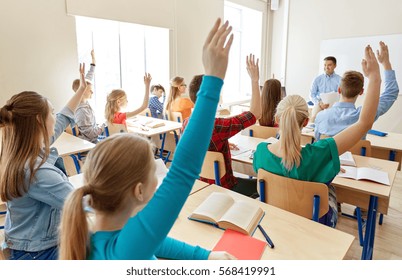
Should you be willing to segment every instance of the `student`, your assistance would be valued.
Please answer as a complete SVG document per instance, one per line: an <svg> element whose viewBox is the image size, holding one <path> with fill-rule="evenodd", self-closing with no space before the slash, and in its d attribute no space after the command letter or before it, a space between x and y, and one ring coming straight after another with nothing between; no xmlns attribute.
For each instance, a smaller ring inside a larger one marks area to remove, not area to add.
<svg viewBox="0 0 402 280"><path fill-rule="evenodd" d="M330 108L318 114L315 121L315 139L319 140L322 135L334 136L335 135L357 121L363 107L356 108L355 103L359 95L363 94L364 77L361 73L354 71L348 71L343 75L338 92L340 93L340 101L336 103ZM378 59L384 69L384 74L385 80L384 84L385 88L384 91L380 97L378 108L376 109L375 120L388 111L398 97L399 90L397 81L395 76L395 72L392 68L389 58L388 46L384 42L380 42L380 51L378 51Z"/></svg>
<svg viewBox="0 0 402 280"><path fill-rule="evenodd" d="M261 168L270 172L295 179L307 181L319 182L327 184L329 188L329 193L330 205L328 213L321 218L320 222L330 226L335 227L337 222L337 207L335 190L330 184L333 179L340 171L340 165L339 156L358 142L361 138L371 127L374 121L374 114L371 113L376 110L378 104L381 80L378 63L374 54L370 46L365 47L365 58L362 63L362 69L366 76L369 80L366 98L358 121L332 138L329 138L301 147L301 130L308 122L308 107L304 98L298 95L287 96L279 103L275 117L279 125L280 140L274 144L260 143L257 148L254 154L253 167L256 172Z"/></svg>
<svg viewBox="0 0 402 280"><path fill-rule="evenodd" d="M200 90L198 104L194 110L194 121L189 125L187 134L182 137L179 143L169 172L156 192L157 179L155 173L155 163L150 142L145 138L131 134L121 134L110 137L98 144L89 154L85 163L84 186L75 190L66 202L62 217L61 230L60 259L153 259L157 257L171 259L234 259L227 252L213 252L172 239L167 236L188 196L201 168L211 135L215 113L228 62L228 53L233 40L232 34L224 46L226 39L232 29L227 22L219 28L220 20L217 20L207 39L203 49L203 60L206 76ZM94 227L89 231L82 203L84 195L89 195L89 204L94 209L96 217Z"/></svg>
<svg viewBox="0 0 402 280"><path fill-rule="evenodd" d="M320 96L321 93L336 92L338 89L340 83L341 77L334 72L337 63L336 58L332 56L327 56L329 57L324 58L324 73L316 77L313 82L311 87L310 94L310 100L314 103L314 107L312 113L311 122L314 122L316 117L317 113L329 107L329 104L324 104L321 99Z"/></svg>
<svg viewBox="0 0 402 280"><path fill-rule="evenodd" d="M171 84L170 91L166 108L170 112L181 112L183 120L187 118L191 115L192 108L194 108L194 103L190 99L186 97L180 96L185 93L187 86L184 81L184 78L178 76L171 79Z"/></svg>
<svg viewBox="0 0 402 280"><path fill-rule="evenodd" d="M154 118L158 118L163 119L163 110L165 99L165 91L164 87L159 84L157 85L152 85L151 88L151 92L152 94L149 100L149 103L148 108L150 109L151 115ZM162 102L161 103L160 99L163 98Z"/></svg>
<svg viewBox="0 0 402 280"><path fill-rule="evenodd" d="M4 231L5 235L5 242L4 246L10 250L10 260L29 260L58 259L58 230L61 212L64 201L73 188L65 174L54 165L58 156L57 149L49 147L74 120L74 113L86 89L84 74L84 66L80 66L80 87L60 113L55 116L51 102L37 92L25 91L11 97L0 110L0 127L3 131L2 135L0 165L0 200L7 202L7 211Z"/></svg>
<svg viewBox="0 0 402 280"><path fill-rule="evenodd" d="M225 161L226 174L221 179L221 186L242 194L253 197L258 197L257 189L256 188L257 184L256 180L240 178L234 176L231 164L231 158L229 138L235 135L242 130L256 123L256 121L261 115L259 83L259 75L258 58L256 62L254 55L247 56L247 69L251 78L252 90L252 96L250 104L250 111L247 111L235 116L226 118L215 118L214 128L208 150L220 152L223 154ZM196 75L190 83L190 97L195 104L196 102L198 94L197 94L203 75ZM187 131L187 125L191 122L192 117L184 121L182 130ZM203 181L210 183L215 183L215 180L210 180L203 178L199 178Z"/></svg>
<svg viewBox="0 0 402 280"><path fill-rule="evenodd" d="M145 73L144 79L145 89L145 93L142 106L138 108L133 111L127 112L121 112L128 104L127 96L124 90L120 89L116 89L111 92L107 97L107 101L105 111L105 117L108 123L122 124L126 124L126 119L134 116L140 113L148 107L150 83L152 78L149 73Z"/></svg>
<svg viewBox="0 0 402 280"><path fill-rule="evenodd" d="M262 126L275 127L279 126L275 122L274 116L277 105L281 101L282 97L281 82L276 79L270 79L265 81L264 85L262 89L261 98L261 104L262 112L261 117L258 122Z"/></svg>
<svg viewBox="0 0 402 280"><path fill-rule="evenodd" d="M87 88L88 88L75 112L75 121L77 125L79 132L78 138L79 137L95 144L98 142L98 136L103 133L103 126L99 126L96 121L95 114L89 102L92 97L93 93L93 87L94 75L96 63L94 50L91 51L92 62L89 70L85 77L87 84ZM77 91L81 80L77 79L73 81L72 88L75 92Z"/></svg>

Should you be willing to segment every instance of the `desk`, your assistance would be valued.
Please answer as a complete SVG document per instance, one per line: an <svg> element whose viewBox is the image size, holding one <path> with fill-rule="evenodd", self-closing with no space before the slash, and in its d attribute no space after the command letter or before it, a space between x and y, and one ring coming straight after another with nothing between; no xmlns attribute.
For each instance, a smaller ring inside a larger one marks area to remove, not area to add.
<svg viewBox="0 0 402 280"><path fill-rule="evenodd" d="M231 191L216 185L211 185L195 193L188 198L185 204L169 234L169 236L193 245L198 245L208 249L212 249L223 234L223 230L219 229L207 224L189 220L188 217L193 210L213 192L225 192L237 199L248 200L259 204L266 213L260 224L265 228L275 245L275 249L271 249L267 246L263 254L262 259L284 260L327 260L332 259L339 260L344 258L354 239L352 235L340 231L317 223L302 217L250 198ZM261 233L257 228L253 236L261 240L266 241Z"/></svg>
<svg viewBox="0 0 402 280"><path fill-rule="evenodd" d="M368 157L354 155L354 157L357 167L374 167L382 170L388 172L389 179L391 184L390 186L383 185L375 182L367 181L336 177L331 183L336 187L337 199L339 203L343 202L368 209L368 215L366 225L366 229L363 241L363 246L362 259L372 259L373 254L377 212L384 214L388 213L390 194L394 181L398 167L398 163L396 162Z"/></svg>
<svg viewBox="0 0 402 280"><path fill-rule="evenodd" d="M176 145L179 139L176 130L182 129L182 123L167 120L151 118L152 117L140 116L138 115L134 118L126 120L127 128L128 132L135 133L142 135L149 138L156 135L162 135L161 141L160 152L159 157L165 161L165 163L169 161L169 156L165 157L163 156L164 146L165 148L166 133L173 131ZM163 123L164 125L159 127L153 128L149 128L145 126L140 125L150 121L159 123Z"/></svg>
<svg viewBox="0 0 402 280"><path fill-rule="evenodd" d="M83 173L82 173L68 177L69 178L69 182L72 184L74 188L78 188L83 186L83 179L84 181ZM191 195L199 191L208 186L210 184L199 180L196 180L190 193L190 195Z"/></svg>
<svg viewBox="0 0 402 280"><path fill-rule="evenodd" d="M95 144L67 133L63 132L60 136L51 146L57 148L59 155L60 156L64 156L88 151L95 147Z"/></svg>
<svg viewBox="0 0 402 280"><path fill-rule="evenodd" d="M258 175L254 171L252 165L253 161L250 157L251 151L247 151L237 155L232 155L232 167L234 171L251 176L255 177ZM239 133L229 139L230 142L233 143L242 148L246 148L252 150L256 150L257 145L265 140L265 139L243 135Z"/></svg>
<svg viewBox="0 0 402 280"><path fill-rule="evenodd" d="M390 160L398 162L399 165L397 170L401 170L402 150L402 134L394 133L388 133L388 135L383 137L377 136L368 133L366 139L371 142L372 150L372 157Z"/></svg>
<svg viewBox="0 0 402 280"><path fill-rule="evenodd" d="M154 136L155 135L164 134L168 132L178 130L176 129L181 129L182 125L182 123L171 121L160 119L152 118L150 117L137 115L135 118L127 119L126 121L128 132L135 133L148 137ZM164 125L159 127L153 128L146 128L148 127L141 128L141 123L145 123L149 121L152 121L156 123L163 123Z"/></svg>

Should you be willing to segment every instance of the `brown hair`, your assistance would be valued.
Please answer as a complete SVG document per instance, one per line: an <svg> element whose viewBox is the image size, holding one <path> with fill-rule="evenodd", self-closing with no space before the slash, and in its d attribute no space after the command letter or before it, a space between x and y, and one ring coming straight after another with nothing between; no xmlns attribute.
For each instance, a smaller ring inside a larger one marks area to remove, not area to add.
<svg viewBox="0 0 402 280"><path fill-rule="evenodd" d="M275 120L274 116L276 108L278 104L282 99L281 82L276 79L270 79L265 82L262 90L261 101L262 114L259 120L259 124L263 126L267 126L272 127L275 125Z"/></svg>
<svg viewBox="0 0 402 280"><path fill-rule="evenodd" d="M29 187L35 176L37 170L46 160L49 154L49 134L46 125L46 120L50 111L48 100L37 92L25 91L11 97L7 102L0 110L0 127L2 130L0 161L0 196L2 201L8 201L22 196L28 191ZM26 166L29 171L29 178L28 185L25 179L26 175ZM38 165L37 160L41 154L42 159Z"/></svg>
<svg viewBox="0 0 402 280"><path fill-rule="evenodd" d="M120 99L126 97L126 94L124 90L120 89L114 89L116 90L112 90L112 92L107 95L107 102L105 108L105 117L108 123L112 124L114 121L114 115L115 113L120 111L120 107L117 102Z"/></svg>
<svg viewBox="0 0 402 280"><path fill-rule="evenodd" d="M332 56L327 56L329 57L326 57L322 60L327 61L332 61L336 66L337 62L336 58Z"/></svg>
<svg viewBox="0 0 402 280"><path fill-rule="evenodd" d="M189 96L192 102L195 104L197 98L197 94L200 88L202 81L204 75L195 75L192 79L189 86Z"/></svg>
<svg viewBox="0 0 402 280"><path fill-rule="evenodd" d="M343 76L340 83L341 94L347 98L353 98L360 94L363 89L364 83L364 79L363 75L359 72L355 71L346 71Z"/></svg>
<svg viewBox="0 0 402 280"><path fill-rule="evenodd" d="M89 152L84 165L84 186L72 192L67 199L64 204L61 222L59 259L73 260L86 259L89 254L89 232L85 214L82 203L84 195L89 195L89 204L97 213L116 214L123 208L129 193L138 183L146 183L150 179L149 175L154 160L150 142L146 138L133 134L116 134L105 139Z"/></svg>
<svg viewBox="0 0 402 280"><path fill-rule="evenodd" d="M182 84L185 78L177 76L172 79L170 83L171 84L170 89L168 100L166 107L166 110L170 110L174 100L179 97L179 88Z"/></svg>
<svg viewBox="0 0 402 280"><path fill-rule="evenodd" d="M280 142L282 154L282 164L289 172L294 166L298 167L300 165L301 155L300 147L301 143L301 131L304 121L309 117L307 103L300 95L290 95L286 97L278 104L275 116L279 119L279 124Z"/></svg>
<svg viewBox="0 0 402 280"><path fill-rule="evenodd" d="M158 92L158 90L163 90L161 91L165 92L165 90L163 86L159 84L155 85L152 85L150 89L150 92L153 92L155 88Z"/></svg>

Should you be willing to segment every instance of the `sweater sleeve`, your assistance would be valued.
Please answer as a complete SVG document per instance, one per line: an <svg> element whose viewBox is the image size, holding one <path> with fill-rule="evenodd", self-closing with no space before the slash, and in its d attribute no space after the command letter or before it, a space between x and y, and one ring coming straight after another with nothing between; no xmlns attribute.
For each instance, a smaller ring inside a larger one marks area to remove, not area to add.
<svg viewBox="0 0 402 280"><path fill-rule="evenodd" d="M177 260L207 260L211 251L202 248L198 246L193 246L181 241L168 237L162 242L160 247L156 251L155 255L160 258L170 259Z"/></svg>
<svg viewBox="0 0 402 280"><path fill-rule="evenodd" d="M197 103L186 130L177 146L174 158L168 173L158 190L148 204L135 216L130 219L121 231L114 245L108 248L115 251L110 254L116 255L118 259L151 259L166 237L177 217L190 192L195 181L199 176L204 158L211 138L215 115L221 89L224 81L216 77L208 76L204 76L202 84L198 94Z"/></svg>

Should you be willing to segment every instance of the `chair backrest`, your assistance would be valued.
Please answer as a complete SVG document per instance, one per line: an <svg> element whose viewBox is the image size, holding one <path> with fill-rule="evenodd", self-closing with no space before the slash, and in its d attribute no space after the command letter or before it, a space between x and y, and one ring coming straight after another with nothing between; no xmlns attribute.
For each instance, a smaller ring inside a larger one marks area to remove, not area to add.
<svg viewBox="0 0 402 280"><path fill-rule="evenodd" d="M260 185L259 192L261 201L274 206L301 216L318 221L318 219L327 213L329 208L328 199L329 199L328 188L325 184L314 182L302 181L282 176L277 175L262 169L258 169L258 181ZM317 205L317 197L319 197L319 205Z"/></svg>
<svg viewBox="0 0 402 280"><path fill-rule="evenodd" d="M217 115L220 116L228 116L232 113L227 109L222 109L218 111L217 110Z"/></svg>
<svg viewBox="0 0 402 280"><path fill-rule="evenodd" d="M348 150L353 154L365 156L371 157L371 142L368 140L358 140L360 141Z"/></svg>
<svg viewBox="0 0 402 280"><path fill-rule="evenodd" d="M77 136L79 135L79 130L77 125L76 125L72 128L70 124L65 130L65 132L66 132L72 135Z"/></svg>
<svg viewBox="0 0 402 280"><path fill-rule="evenodd" d="M221 185L220 180L226 173L225 162L223 154L219 152L209 151L207 151L203 164L200 176L207 179L214 180L216 185Z"/></svg>
<svg viewBox="0 0 402 280"><path fill-rule="evenodd" d="M167 118L167 120L178 122L183 122L183 118L181 112L171 111L166 110L166 113L165 111Z"/></svg>
<svg viewBox="0 0 402 280"><path fill-rule="evenodd" d="M279 128L277 127L271 127L256 125L254 125L249 128L249 133L251 137L263 138L266 139L272 137L276 138Z"/></svg>
<svg viewBox="0 0 402 280"><path fill-rule="evenodd" d="M140 113L138 114L141 115L151 117L151 115L152 117L151 112L149 108L147 108Z"/></svg>
<svg viewBox="0 0 402 280"><path fill-rule="evenodd" d="M127 132L127 128L126 125L122 124L111 124L109 122L105 128L106 137L117 133L122 133Z"/></svg>

